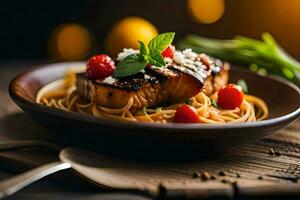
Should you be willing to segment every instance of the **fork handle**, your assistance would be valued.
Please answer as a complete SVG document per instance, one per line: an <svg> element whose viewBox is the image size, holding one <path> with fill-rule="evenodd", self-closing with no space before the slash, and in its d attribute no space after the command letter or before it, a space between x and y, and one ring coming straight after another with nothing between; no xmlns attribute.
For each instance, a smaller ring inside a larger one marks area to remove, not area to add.
<svg viewBox="0 0 300 200"><path fill-rule="evenodd" d="M52 150L55 151L59 152L62 148L58 146L58 145L43 141L37 140L7 140L9 141L0 142L0 151L2 151L18 149L32 147L44 147Z"/></svg>
<svg viewBox="0 0 300 200"><path fill-rule="evenodd" d="M0 181L0 199L11 195L22 189L27 186L34 182L43 178L44 177L59 171L66 169L71 168L71 165L68 163L64 163L59 161L57 162L49 163L20 174L2 181Z"/></svg>

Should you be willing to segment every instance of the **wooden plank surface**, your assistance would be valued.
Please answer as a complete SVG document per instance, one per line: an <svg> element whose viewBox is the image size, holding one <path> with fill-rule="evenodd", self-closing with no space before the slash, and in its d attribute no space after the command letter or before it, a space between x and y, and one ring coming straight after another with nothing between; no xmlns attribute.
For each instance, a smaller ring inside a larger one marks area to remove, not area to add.
<svg viewBox="0 0 300 200"><path fill-rule="evenodd" d="M271 183L288 184L297 184L300 177L300 120L288 127L269 137L257 142L233 149L229 152L212 160L207 160L197 161L190 163L182 163L172 167L172 171L176 172L179 175L184 177L184 181L177 179L176 184L168 184L168 182L161 183L167 188L173 190L186 187L186 180L190 181L192 186L195 182L204 184L196 184L198 189L207 188L207 183L214 182L214 185L235 183L237 182L241 188L246 188L250 186L266 186ZM56 138L49 132L32 120L17 107L10 99L7 92L8 81L12 76L20 71L20 69L15 70L8 70L0 74L0 141L35 139L55 142ZM20 171L42 164L57 160L57 152L38 148L13 150L0 152L0 167L9 166L9 170ZM208 182L202 175L206 171L210 177ZM199 172L200 177L192 178L196 172ZM277 153L270 154L271 149Z"/></svg>

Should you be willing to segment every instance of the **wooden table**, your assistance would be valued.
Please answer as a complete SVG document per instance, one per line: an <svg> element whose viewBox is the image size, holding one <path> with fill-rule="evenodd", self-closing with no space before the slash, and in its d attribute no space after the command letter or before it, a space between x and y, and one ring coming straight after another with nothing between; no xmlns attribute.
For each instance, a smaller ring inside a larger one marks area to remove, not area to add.
<svg viewBox="0 0 300 200"><path fill-rule="evenodd" d="M226 184L235 183L229 187L236 185L240 190L250 185L264 186L275 182L283 185L290 184L298 185L298 180L300 177L300 119L297 122L273 135L260 141L241 147L235 148L223 155L212 160L198 161L178 169L182 173L190 177L194 182L193 174L200 170L200 177L196 178L200 182L204 184L197 184L197 190L205 189L206 183L201 173L206 172L216 178L215 182ZM45 140L51 142L55 142L56 138L48 131L43 128L32 120L17 107L11 100L8 95L7 90L9 80L15 75L30 65L23 63L2 63L0 66L0 141L20 139L34 139ZM57 160L57 153L44 149L32 149L28 148L11 151L0 152L0 168L15 172L19 172L42 164ZM173 186L165 184L163 185L171 190ZM79 186L85 184L77 180ZM73 186L68 188L74 191ZM63 175L58 174L58 178ZM63 190L67 189L62 186Z"/></svg>
<svg viewBox="0 0 300 200"><path fill-rule="evenodd" d="M34 64L40 63L42 62L0 62L0 142L18 139L20 140L29 139L45 139L48 141L55 141L55 138L26 115L14 104L8 95L8 85L10 80L17 74ZM25 189L19 193L9 198L9 199L14 200L19 199L26 200L37 199L58 200L62 199L67 200L135 200L145 200L149 199L138 195L133 195L125 193L103 193L94 188L84 186L84 181L75 180L77 187L73 187L74 185L63 184L56 181L56 180L69 175L65 173L58 173L57 175L48 177L52 180L46 179L42 180ZM42 148L29 148L25 149L20 149L16 151L8 151L0 152L0 180L4 179L44 163L50 162L58 159L56 153Z"/></svg>

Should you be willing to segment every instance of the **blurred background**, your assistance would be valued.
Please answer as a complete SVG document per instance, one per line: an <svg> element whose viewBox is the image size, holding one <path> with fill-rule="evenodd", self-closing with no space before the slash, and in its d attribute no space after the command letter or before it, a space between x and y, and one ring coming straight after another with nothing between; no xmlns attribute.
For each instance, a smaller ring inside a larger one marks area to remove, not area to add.
<svg viewBox="0 0 300 200"><path fill-rule="evenodd" d="M215 38L231 38L237 35L242 35L259 38L263 32L270 32L285 49L295 58L300 59L300 0L142 0L53 0L49 1L31 0L19 0L1 1L0 11L2 15L0 36L1 40L0 55L0 60L37 60L50 61L73 60L85 60L89 55L105 51L114 54L124 47L135 47L136 43L136 37L146 41L158 32L175 31L177 40L189 33L193 33L203 36Z"/></svg>

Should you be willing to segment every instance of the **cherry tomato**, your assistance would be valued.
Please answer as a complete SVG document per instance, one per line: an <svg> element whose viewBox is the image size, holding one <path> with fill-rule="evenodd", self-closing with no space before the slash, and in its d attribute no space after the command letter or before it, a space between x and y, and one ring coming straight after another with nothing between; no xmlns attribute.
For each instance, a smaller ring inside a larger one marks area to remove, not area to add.
<svg viewBox="0 0 300 200"><path fill-rule="evenodd" d="M88 60L87 67L87 76L92 79L102 79L111 76L114 72L116 67L114 62L108 55L104 54L99 54L101 55L96 55L92 57Z"/></svg>
<svg viewBox="0 0 300 200"><path fill-rule="evenodd" d="M176 112L174 118L174 122L179 123L198 123L199 121L199 117L195 108L184 104L176 109Z"/></svg>
<svg viewBox="0 0 300 200"><path fill-rule="evenodd" d="M226 109L235 109L236 107L240 107L243 101L244 94L241 87L237 85L233 84L228 84L228 85L218 91L218 98L217 103L219 107Z"/></svg>
<svg viewBox="0 0 300 200"><path fill-rule="evenodd" d="M161 54L164 58L171 58L171 60L174 56L174 54L173 47L171 46L167 47Z"/></svg>

